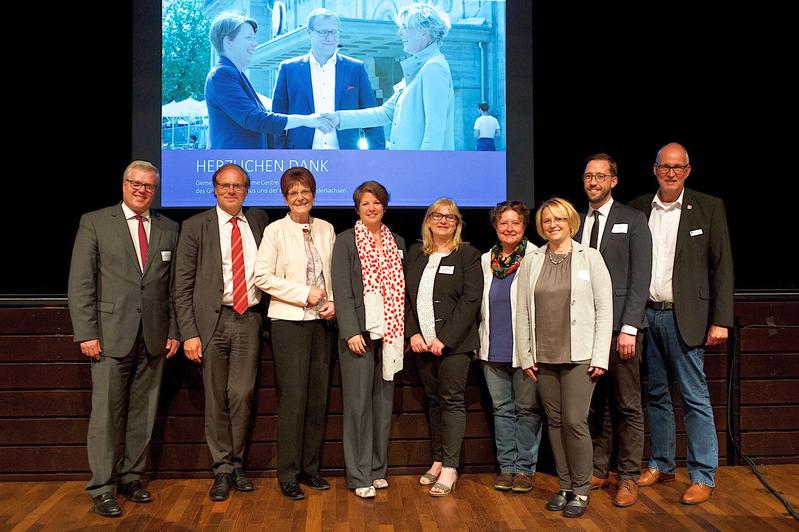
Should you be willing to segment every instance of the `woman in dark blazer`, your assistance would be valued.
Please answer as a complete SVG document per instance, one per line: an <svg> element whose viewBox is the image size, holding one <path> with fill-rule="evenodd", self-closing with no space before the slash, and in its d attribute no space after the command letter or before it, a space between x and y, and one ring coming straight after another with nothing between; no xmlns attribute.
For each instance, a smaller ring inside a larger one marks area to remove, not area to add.
<svg viewBox="0 0 799 532"><path fill-rule="evenodd" d="M449 495L456 482L466 418L464 397L468 370L475 350L479 348L478 321L483 285L479 250L461 241L463 221L457 206L451 199L439 198L428 208L422 227L422 244L415 244L409 251L406 277L409 309L406 315L406 336L410 338L411 349L418 354L417 365L426 397L430 423L433 464L418 482L423 485L432 485L429 494L437 497Z"/></svg>
<svg viewBox="0 0 799 532"><path fill-rule="evenodd" d="M386 472L394 390L394 374L402 369L404 350L405 285L403 267L405 250L404 239L390 232L382 221L388 201L387 190L377 181L366 181L355 190L353 197L359 218L354 227L337 235L332 254L332 281L337 307L339 359L342 379L343 413L343 440L347 485L361 498L375 498L375 489L387 488Z"/></svg>

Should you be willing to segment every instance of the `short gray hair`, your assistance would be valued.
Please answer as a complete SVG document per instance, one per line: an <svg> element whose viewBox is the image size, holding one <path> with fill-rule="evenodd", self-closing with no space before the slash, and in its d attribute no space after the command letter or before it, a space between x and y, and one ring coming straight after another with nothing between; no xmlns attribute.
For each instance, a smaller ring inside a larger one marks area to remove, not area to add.
<svg viewBox="0 0 799 532"><path fill-rule="evenodd" d="M407 6L398 13L396 20L397 25L416 29L421 28L426 28L430 30L430 36L433 43L441 44L451 27L450 17L438 7L423 3L415 3Z"/></svg>
<svg viewBox="0 0 799 532"><path fill-rule="evenodd" d="M123 173L123 181L129 178L130 174L133 170L137 170L145 172L153 172L155 175L157 185L160 181L160 175L159 171L156 166L151 163L147 161L141 160L134 160L126 167Z"/></svg>
<svg viewBox="0 0 799 532"><path fill-rule="evenodd" d="M257 32L257 24L255 20L246 16L240 12L234 11L224 11L217 16L212 23L209 34L209 38L211 43L219 54L223 54L223 43L225 36L231 39L235 38L241 26L246 23L251 25L254 32Z"/></svg>
<svg viewBox="0 0 799 532"><path fill-rule="evenodd" d="M314 29L313 24L317 18L323 18L334 17L340 25L340 19L336 12L326 8L318 8L311 11L308 15L306 21L306 27L309 29Z"/></svg>

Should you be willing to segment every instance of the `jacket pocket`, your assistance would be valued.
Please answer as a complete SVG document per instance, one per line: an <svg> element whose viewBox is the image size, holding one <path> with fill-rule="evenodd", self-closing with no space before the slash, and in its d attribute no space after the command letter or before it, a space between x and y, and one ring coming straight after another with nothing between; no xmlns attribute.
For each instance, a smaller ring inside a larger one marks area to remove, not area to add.
<svg viewBox="0 0 799 532"><path fill-rule="evenodd" d="M100 301L98 305L98 308L100 312L109 313L113 313L114 311L115 304L112 302L108 302Z"/></svg>
<svg viewBox="0 0 799 532"><path fill-rule="evenodd" d="M614 289L614 295L617 296L625 296L628 294L628 290L629 289L625 288Z"/></svg>
<svg viewBox="0 0 799 532"><path fill-rule="evenodd" d="M706 288L700 288L699 291L699 295L700 299L709 300L710 300L710 290Z"/></svg>

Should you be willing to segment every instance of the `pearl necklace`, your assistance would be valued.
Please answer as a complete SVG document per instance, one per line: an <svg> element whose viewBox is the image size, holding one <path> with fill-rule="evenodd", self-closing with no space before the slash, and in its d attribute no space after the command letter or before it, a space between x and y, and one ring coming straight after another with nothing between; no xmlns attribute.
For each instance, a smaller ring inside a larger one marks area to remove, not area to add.
<svg viewBox="0 0 799 532"><path fill-rule="evenodd" d="M553 254L549 248L547 251L547 255L550 261L553 265L558 265L562 263L568 258L571 253L570 249L560 260L556 262L553 258Z"/></svg>

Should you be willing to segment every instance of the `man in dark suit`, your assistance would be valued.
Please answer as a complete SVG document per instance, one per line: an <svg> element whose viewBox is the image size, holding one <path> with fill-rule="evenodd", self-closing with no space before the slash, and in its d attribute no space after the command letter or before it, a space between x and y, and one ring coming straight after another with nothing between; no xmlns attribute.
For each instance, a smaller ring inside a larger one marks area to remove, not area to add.
<svg viewBox="0 0 799 532"><path fill-rule="evenodd" d="M594 461L591 488L596 489L608 485L608 468L615 440L618 445L617 466L620 480L614 504L621 507L631 506L637 501L640 464L644 441L644 423L641 400L639 371L642 353L643 330L646 326L645 309L651 277L652 241L646 218L641 212L613 199L612 191L618 183L617 163L611 156L601 153L588 157L583 176L584 189L589 202L589 209L581 214L582 223L581 244L600 250L611 277L613 289L613 335L609 360L608 374L599 380L594 391L589 424L594 442Z"/></svg>
<svg viewBox="0 0 799 532"><path fill-rule="evenodd" d="M284 61L280 66L273 94L272 111L276 113L308 115L314 113L327 113L339 110L353 110L376 107L376 100L363 62L337 53L340 33L338 15L329 9L319 8L309 13L306 24L312 48L308 54ZM358 129L343 130L326 133L321 130L307 127L300 127L285 132L278 138L277 147L292 149L359 149L358 142L360 138ZM364 129L368 149L385 149L385 137L382 127Z"/></svg>
<svg viewBox="0 0 799 532"><path fill-rule="evenodd" d="M148 161L132 161L124 171L122 183L123 200L120 204L83 215L74 245L69 276L68 299L74 337L84 355L92 359L92 408L87 439L87 450L92 477L86 488L93 500L95 512L103 516L114 517L123 513L113 492L118 481L119 492L132 502L147 503L153 498L140 481L146 462L147 450L153 429L165 356L171 358L179 346L177 326L171 294L173 256L178 238L178 227L176 223L150 210L159 178L158 170ZM116 464L114 459L123 417L126 418L124 455Z"/></svg>
<svg viewBox="0 0 799 532"><path fill-rule="evenodd" d="M644 195L631 204L647 214L653 240L653 267L647 307L646 358L648 381L648 412L651 429L651 456L648 469L640 476L639 487L674 480L675 433L674 414L669 388L669 375L677 381L681 392L688 446L687 463L691 484L680 500L686 504L698 504L709 500L715 485L714 478L718 463L718 445L713 413L703 367L704 345L719 345L727 340L729 327L733 326L733 263L724 204L721 199L685 188L684 184L691 171L688 154L683 146L672 142L659 150L653 170L660 185L656 195Z"/></svg>
<svg viewBox="0 0 799 532"><path fill-rule="evenodd" d="M240 491L254 491L253 482L244 475L243 462L262 340L263 315L262 294L254 285L254 266L257 249L268 220L266 213L258 209L241 210L250 184L249 176L240 166L230 163L219 168L213 177L217 206L184 221L176 259L175 303L185 354L191 360L202 365L205 396L205 427L207 442L212 456L215 479L208 495L213 501L228 499L231 487Z"/></svg>

